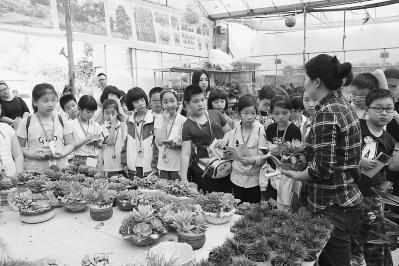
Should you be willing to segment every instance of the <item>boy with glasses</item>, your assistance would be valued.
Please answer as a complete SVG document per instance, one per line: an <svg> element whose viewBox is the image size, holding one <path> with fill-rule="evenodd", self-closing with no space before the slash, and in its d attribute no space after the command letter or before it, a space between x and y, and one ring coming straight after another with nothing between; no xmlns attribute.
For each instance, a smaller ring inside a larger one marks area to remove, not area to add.
<svg viewBox="0 0 399 266"><path fill-rule="evenodd" d="M370 230L381 231L381 224L376 222L376 217L380 217L383 213L383 205L377 200L377 196L371 189L382 190L386 179L386 165L379 171L372 170L383 165L378 160L378 156L385 154L391 157L394 150L395 142L391 135L383 129L392 119L394 111L394 103L392 94L388 91L383 89L375 89L368 94L365 99L367 119L360 119L360 123L362 136L362 151L359 166L361 173L361 177L356 182L364 198L365 212L365 219L362 224L359 234L355 237L357 245L353 245L352 250L352 265L362 265L364 258L368 266L375 265L384 265L384 258L383 247L367 243L365 242L375 235L370 234Z"/></svg>

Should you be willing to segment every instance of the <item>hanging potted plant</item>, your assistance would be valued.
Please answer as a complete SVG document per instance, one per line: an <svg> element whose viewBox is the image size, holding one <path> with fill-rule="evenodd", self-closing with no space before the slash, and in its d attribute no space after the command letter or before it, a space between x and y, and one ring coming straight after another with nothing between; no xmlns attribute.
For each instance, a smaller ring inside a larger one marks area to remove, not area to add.
<svg viewBox="0 0 399 266"><path fill-rule="evenodd" d="M136 197L139 193L137 191L133 191L125 190L118 193L116 199L116 204L119 208L120 210L125 211L131 211L133 210L132 199Z"/></svg>
<svg viewBox="0 0 399 266"><path fill-rule="evenodd" d="M35 194L28 190L23 192L16 193L14 198L13 203L17 208L20 214L20 218L22 222L31 224L40 223L52 219L55 215L54 209L54 205L58 204L58 201L48 193L44 194Z"/></svg>
<svg viewBox="0 0 399 266"><path fill-rule="evenodd" d="M224 266L231 265L232 263L232 252L230 248L226 245L222 245L214 248L210 251L208 261L213 263L219 266Z"/></svg>
<svg viewBox="0 0 399 266"><path fill-rule="evenodd" d="M107 181L99 179L94 181L91 186L87 194L87 200L90 204L90 215L94 220L98 221L102 221L110 219L112 217L113 213L112 205L116 195L116 192L112 190L109 190Z"/></svg>
<svg viewBox="0 0 399 266"><path fill-rule="evenodd" d="M149 246L159 241L161 237L167 233L166 229L160 218L155 215L155 210L149 205L139 205L137 211L135 208L130 215L123 219L122 223L119 229L119 233L123 236L125 240L129 241L138 246Z"/></svg>
<svg viewBox="0 0 399 266"><path fill-rule="evenodd" d="M88 194L89 194L89 189L78 182L70 182L68 185L68 190L65 196L62 199L63 204L64 202L65 207L68 211L75 212L81 212L87 209L88 205L88 203L86 199Z"/></svg>
<svg viewBox="0 0 399 266"><path fill-rule="evenodd" d="M207 226L206 222L202 216L189 210L179 210L173 217L173 223L177 229L178 237L178 241L191 245L194 250L199 249L204 245L206 239L205 232L207 230Z"/></svg>
<svg viewBox="0 0 399 266"><path fill-rule="evenodd" d="M234 214L237 203L232 194L220 192L213 192L205 195L201 195L197 198L197 202L203 210L204 216L206 221L212 224L223 224L229 222L232 218Z"/></svg>

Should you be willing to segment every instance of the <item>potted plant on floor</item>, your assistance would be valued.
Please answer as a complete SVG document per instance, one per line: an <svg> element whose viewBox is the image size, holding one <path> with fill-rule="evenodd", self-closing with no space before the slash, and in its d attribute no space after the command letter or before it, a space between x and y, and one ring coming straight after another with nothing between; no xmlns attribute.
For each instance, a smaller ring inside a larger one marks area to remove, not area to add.
<svg viewBox="0 0 399 266"><path fill-rule="evenodd" d="M206 222L203 217L199 214L192 212L189 210L179 210L173 217L173 223L177 229L178 237L178 241L191 245L194 250L201 248L204 244L206 239L205 232L207 230L207 226Z"/></svg>
<svg viewBox="0 0 399 266"><path fill-rule="evenodd" d="M199 214L203 213L201 208L198 204L194 205L192 204L190 200L177 200L165 205L165 206L160 209L159 213L161 218L166 225L169 231L176 231L177 229L176 225L173 223L174 219L174 217L178 212L180 210L190 210L188 211Z"/></svg>
<svg viewBox="0 0 399 266"><path fill-rule="evenodd" d="M134 190L125 190L118 193L116 199L116 204L119 208L120 210L125 211L131 211L133 210L132 199L138 195L138 192Z"/></svg>
<svg viewBox="0 0 399 266"><path fill-rule="evenodd" d="M58 201L54 201L48 194L34 194L30 191L25 191L23 192L16 193L13 199L13 204L17 207L20 214L20 218L22 222L32 224L36 223L40 223L51 219L55 216L54 207L55 204L58 204Z"/></svg>
<svg viewBox="0 0 399 266"><path fill-rule="evenodd" d="M90 215L94 220L98 221L102 221L107 220L111 218L113 214L112 204L116 196L116 192L108 188L108 181L99 179L94 181L93 182L87 194L87 201L91 204L90 209Z"/></svg>
<svg viewBox="0 0 399 266"><path fill-rule="evenodd" d="M88 188L83 186L80 182L70 182L68 185L68 189L65 196L62 198L62 202L63 202L65 207L68 211L75 212L80 212L86 210L88 206L88 203L86 199L89 193L89 189Z"/></svg>
<svg viewBox="0 0 399 266"><path fill-rule="evenodd" d="M167 233L166 229L160 218L155 215L155 210L149 205L139 205L130 215L123 219L122 223L119 229L119 233L127 240L138 246L148 246L158 242L161 237Z"/></svg>
<svg viewBox="0 0 399 266"><path fill-rule="evenodd" d="M236 205L237 205L237 201L232 194L220 192L213 192L205 195L201 195L197 197L197 202L201 207L203 211L204 215L206 221L212 224L221 224L228 223L232 218L234 214Z"/></svg>
<svg viewBox="0 0 399 266"><path fill-rule="evenodd" d="M219 266L224 266L231 265L232 263L232 252L230 248L226 245L222 245L214 248L210 251L208 261L213 263Z"/></svg>
<svg viewBox="0 0 399 266"><path fill-rule="evenodd" d="M7 201L8 195L12 190L15 187L15 183L12 179L5 176L0 176L0 206L4 206L8 205Z"/></svg>

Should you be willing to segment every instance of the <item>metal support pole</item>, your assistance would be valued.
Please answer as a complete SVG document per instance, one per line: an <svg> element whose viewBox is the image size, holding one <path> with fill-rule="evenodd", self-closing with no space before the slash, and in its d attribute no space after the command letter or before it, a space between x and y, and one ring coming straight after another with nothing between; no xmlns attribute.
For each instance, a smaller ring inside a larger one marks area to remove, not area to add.
<svg viewBox="0 0 399 266"><path fill-rule="evenodd" d="M68 63L68 70L69 86L71 90L72 95L76 96L76 90L74 81L75 81L74 59L73 54L73 48L72 44L73 40L72 36L71 17L70 0L68 0L64 3L66 3L65 8L65 21L66 31L67 43L68 57L67 55Z"/></svg>

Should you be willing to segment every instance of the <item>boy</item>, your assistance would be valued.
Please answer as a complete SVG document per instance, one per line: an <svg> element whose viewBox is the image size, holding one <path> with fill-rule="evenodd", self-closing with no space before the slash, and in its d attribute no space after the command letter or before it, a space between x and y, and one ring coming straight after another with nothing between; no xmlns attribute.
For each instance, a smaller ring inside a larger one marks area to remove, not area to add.
<svg viewBox="0 0 399 266"><path fill-rule="evenodd" d="M391 135L383 129L392 120L394 109L394 103L392 94L388 91L383 89L374 89L365 97L365 104L367 115L367 119L360 119L360 123L362 135L362 156L359 165L362 174L360 179L356 182L364 198L365 210L365 220L361 228L358 236L356 237L358 241L354 241L357 245L352 248L352 260L358 263L363 260L363 255L368 266L377 265L384 265L384 258L383 247L377 247L371 244L365 242L371 237L370 229L376 231L381 230L381 224L373 222L376 217L382 215L382 206L380 202L376 200L376 196L372 190L374 188L379 190L383 187L386 177L386 166L372 176L366 172L378 166L377 158L379 154L385 154L391 157L394 150L395 142Z"/></svg>
<svg viewBox="0 0 399 266"><path fill-rule="evenodd" d="M152 112L154 116L161 115L162 113L162 109L160 97L161 93L163 90L163 88L159 87L155 87L150 90L149 95L150 101L150 105Z"/></svg>
<svg viewBox="0 0 399 266"><path fill-rule="evenodd" d="M65 94L67 95L63 95L60 99L60 105L63 111L67 114L67 118L68 120L72 120L76 119L79 113L76 99L72 94Z"/></svg>
<svg viewBox="0 0 399 266"><path fill-rule="evenodd" d="M354 78L351 84L351 100L352 104L355 108L356 113L359 119L366 119L366 112L367 112L366 108L365 99L369 92L380 87L377 78L373 74L369 73L361 73Z"/></svg>

